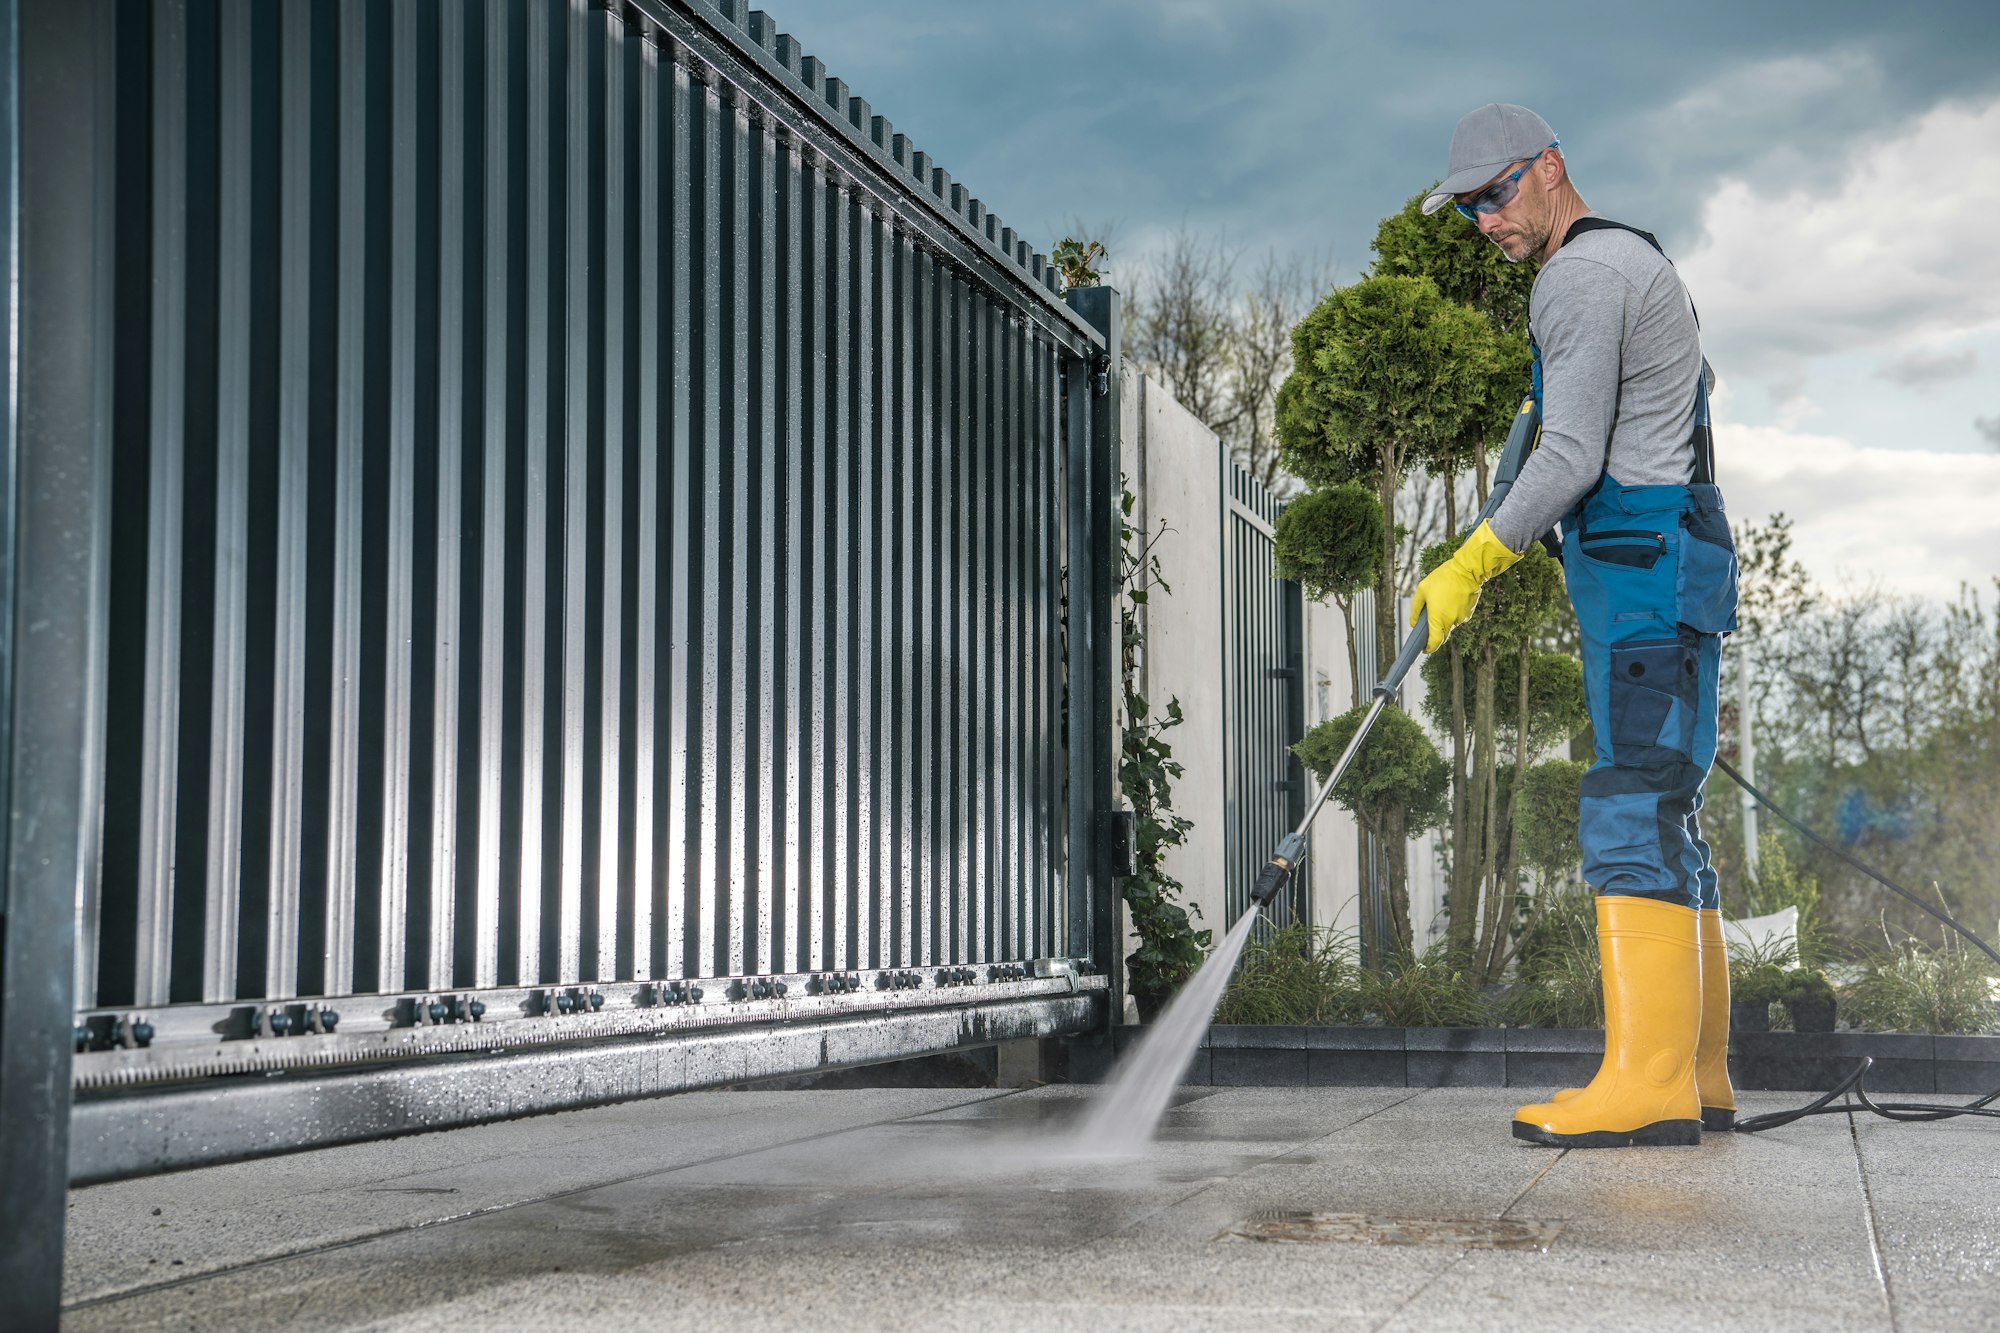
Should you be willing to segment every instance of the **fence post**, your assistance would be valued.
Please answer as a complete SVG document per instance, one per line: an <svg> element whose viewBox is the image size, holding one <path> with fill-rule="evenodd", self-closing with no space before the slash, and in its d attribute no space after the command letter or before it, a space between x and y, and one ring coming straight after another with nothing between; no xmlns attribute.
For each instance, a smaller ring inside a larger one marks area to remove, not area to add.
<svg viewBox="0 0 2000 1333"><path fill-rule="evenodd" d="M1122 1015L1124 996L1116 885L1109 867L1109 822L1115 805L1117 629L1114 607L1120 575L1117 510L1120 481L1122 310L1118 292L1097 286L1070 291L1066 299L1104 338L1104 348L1070 385L1069 495L1070 756L1069 849L1071 953L1088 955L1110 980L1108 1023L1115 1026Z"/></svg>
<svg viewBox="0 0 2000 1333"><path fill-rule="evenodd" d="M1282 702L1282 732L1279 739L1285 797L1282 818L1285 828L1295 827L1304 816L1313 787L1302 762L1291 748L1306 733L1305 682L1305 627L1303 587L1297 581L1280 580L1278 594L1282 624L1284 686ZM1288 924L1314 925L1312 861L1308 856L1290 882L1291 919Z"/></svg>
<svg viewBox="0 0 2000 1333"><path fill-rule="evenodd" d="M18 321L10 326L0 454L0 806L7 816L0 830L0 941L0 1194L8 1201L0 1239L0 1281L18 1328L55 1328L60 1315L67 1188L77 890L85 868L91 707L101 692L105 470L98 381L108 328L100 301L108 278L95 262L99 211L111 209L107 176L77 164L106 162L111 82L106 70L112 14L108 7L0 0L0 221Z"/></svg>

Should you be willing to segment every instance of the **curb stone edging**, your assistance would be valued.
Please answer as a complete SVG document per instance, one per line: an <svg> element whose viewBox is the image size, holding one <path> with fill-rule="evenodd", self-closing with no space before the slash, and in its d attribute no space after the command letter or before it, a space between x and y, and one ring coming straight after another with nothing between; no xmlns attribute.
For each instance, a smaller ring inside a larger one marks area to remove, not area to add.
<svg viewBox="0 0 2000 1333"><path fill-rule="evenodd" d="M1602 1030L1486 1028L1424 1028L1214 1025L1206 1033L1183 1078L1185 1085L1289 1087L1340 1086L1513 1086L1533 1088L1581 1084L1595 1073L1603 1052ZM1847 1075L1863 1055L1874 1059L1866 1087L1875 1092L1982 1096L2000 1088L2000 1036L1841 1032L1827 1033L1734 1033L1730 1051L1731 1078L1740 1090L1825 1091ZM1143 1025L1114 1028L1115 1046L1123 1051L1145 1034Z"/></svg>

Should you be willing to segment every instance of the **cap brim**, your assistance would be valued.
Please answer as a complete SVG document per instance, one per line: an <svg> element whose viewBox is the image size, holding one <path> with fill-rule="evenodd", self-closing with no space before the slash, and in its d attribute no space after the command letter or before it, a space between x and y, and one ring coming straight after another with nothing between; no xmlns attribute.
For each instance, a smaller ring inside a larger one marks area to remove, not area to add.
<svg viewBox="0 0 2000 1333"><path fill-rule="evenodd" d="M1425 215L1436 212L1457 195L1471 191L1484 185L1515 159L1507 159L1499 162L1469 166L1454 173L1438 184L1422 203L1421 210Z"/></svg>

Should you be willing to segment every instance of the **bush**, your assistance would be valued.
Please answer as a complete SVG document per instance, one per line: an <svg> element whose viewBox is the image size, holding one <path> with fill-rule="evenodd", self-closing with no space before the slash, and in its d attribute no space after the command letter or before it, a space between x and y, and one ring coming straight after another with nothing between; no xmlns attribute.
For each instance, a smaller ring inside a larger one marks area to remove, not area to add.
<svg viewBox="0 0 2000 1333"><path fill-rule="evenodd" d="M1468 973L1450 966L1443 945L1391 959L1376 971L1359 968L1353 937L1331 930L1292 925L1252 941L1216 1012L1216 1023L1341 1025L1377 1022L1391 1026L1447 1027L1484 1025L1490 1017L1481 991Z"/></svg>
<svg viewBox="0 0 2000 1333"><path fill-rule="evenodd" d="M1786 1004L1805 1003L1833 1003L1836 997L1834 987L1824 972L1816 968L1799 967L1785 973L1780 997Z"/></svg>
<svg viewBox="0 0 2000 1333"><path fill-rule="evenodd" d="M1515 832L1519 840L1521 860L1542 875L1545 884L1557 880L1582 864L1579 837L1579 802L1581 778L1591 765L1584 761L1550 759L1529 767L1523 775ZM1592 894L1571 892L1561 896L1583 900L1585 922L1590 928L1594 958L1595 924Z"/></svg>
<svg viewBox="0 0 2000 1333"><path fill-rule="evenodd" d="M1594 893L1587 888L1547 892L1522 941L1517 968L1517 983L1507 1002L1508 1021L1522 1027L1595 1028L1604 1024L1601 961L1598 947Z"/></svg>
<svg viewBox="0 0 2000 1333"><path fill-rule="evenodd" d="M1366 1018L1353 941L1346 934L1296 923L1251 940L1216 1012L1215 1022L1239 1024L1354 1024Z"/></svg>
<svg viewBox="0 0 2000 1333"><path fill-rule="evenodd" d="M1479 986L1468 972L1451 966L1445 946L1439 942L1420 954L1405 953L1387 961L1378 969L1359 973L1363 1006L1387 1025L1405 1027L1444 1027L1483 1026L1490 1018Z"/></svg>
<svg viewBox="0 0 2000 1333"><path fill-rule="evenodd" d="M1758 962L1739 967L1732 959L1731 972L1731 1000L1736 1003L1776 1003L1785 997L1787 972L1782 966L1771 962Z"/></svg>
<svg viewBox="0 0 2000 1333"><path fill-rule="evenodd" d="M1984 956L1949 941L1940 949L1916 939L1908 939L1869 959L1864 974L1845 993L1843 1009L1856 1027L1884 1031L1910 1031L1943 1034L1990 1032L1996 1028L1996 1014Z"/></svg>

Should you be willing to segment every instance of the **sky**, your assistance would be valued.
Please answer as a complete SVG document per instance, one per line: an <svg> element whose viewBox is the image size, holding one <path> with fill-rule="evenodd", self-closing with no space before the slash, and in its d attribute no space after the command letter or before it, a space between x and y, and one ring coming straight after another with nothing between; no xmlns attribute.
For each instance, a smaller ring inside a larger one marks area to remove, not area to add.
<svg viewBox="0 0 2000 1333"><path fill-rule="evenodd" d="M1250 264L1267 253L1318 260L1345 283L1365 269L1377 221L1442 174L1456 118L1489 100L1530 105L1556 128L1577 186L1593 210L1656 232L1693 293L1720 388L1715 402L1720 480L1738 525L1784 511L1794 520L1795 552L1823 584L1941 600L2000 575L2000 39L2000 1L1692 0L1653 7L1559 0L1534 6L1276 0L771 0L773 18L924 151L1042 251L1080 224L1116 237L1108 282L1183 226L1236 247Z"/></svg>

